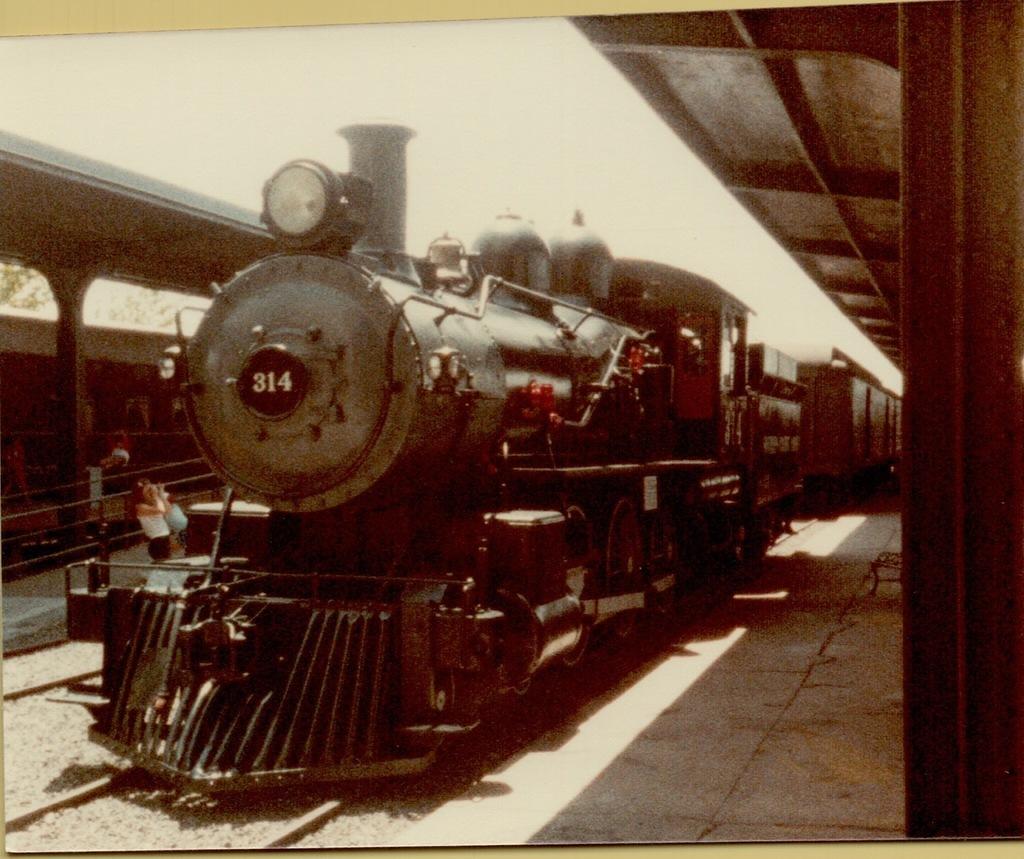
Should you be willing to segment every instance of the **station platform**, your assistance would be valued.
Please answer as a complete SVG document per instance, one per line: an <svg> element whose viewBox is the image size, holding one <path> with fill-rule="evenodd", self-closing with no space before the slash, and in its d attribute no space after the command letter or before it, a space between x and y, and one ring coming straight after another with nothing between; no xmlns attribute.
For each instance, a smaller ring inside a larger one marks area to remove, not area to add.
<svg viewBox="0 0 1024 859"><path fill-rule="evenodd" d="M8 651L37 646L66 636L65 567L61 566L2 583L2 608L3 650ZM146 544L141 542L131 547L111 553L111 562L138 564L150 562Z"/></svg>
<svg viewBox="0 0 1024 859"><path fill-rule="evenodd" d="M489 775L461 798L426 816L402 832L401 846L703 842L896 840L904 838L904 791L902 739L901 594L899 582L883 580L871 595L870 563L879 553L900 551L898 498L888 496L858 510L804 524L801 530L777 543L756 574L705 617L689 625L664 655L629 678L617 695L569 732L545 737Z"/></svg>

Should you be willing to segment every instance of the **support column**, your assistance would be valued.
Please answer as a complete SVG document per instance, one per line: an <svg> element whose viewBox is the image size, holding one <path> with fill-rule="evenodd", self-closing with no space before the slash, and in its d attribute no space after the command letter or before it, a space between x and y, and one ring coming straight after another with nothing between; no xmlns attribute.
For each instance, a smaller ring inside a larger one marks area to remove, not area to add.
<svg viewBox="0 0 1024 859"><path fill-rule="evenodd" d="M903 92L902 230L902 318L905 379L903 487L904 685L907 832L911 837L1024 835L1024 371L1024 3L976 0L969 3L907 3L900 11L900 58Z"/></svg>
<svg viewBox="0 0 1024 859"><path fill-rule="evenodd" d="M85 360L82 345L82 310L85 293L94 276L89 270L53 268L44 270L58 307L56 359L56 385L57 409L55 431L59 440L57 468L58 484L78 483L86 479L87 458L84 413L86 393ZM63 494L63 499L68 502L87 497L87 488L83 486L80 491L70 490ZM80 518L81 510L78 516L70 515L64 519Z"/></svg>

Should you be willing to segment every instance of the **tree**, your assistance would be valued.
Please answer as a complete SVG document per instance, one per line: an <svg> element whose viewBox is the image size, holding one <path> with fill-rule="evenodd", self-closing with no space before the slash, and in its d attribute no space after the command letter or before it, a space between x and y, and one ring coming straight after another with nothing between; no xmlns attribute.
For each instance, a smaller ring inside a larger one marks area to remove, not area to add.
<svg viewBox="0 0 1024 859"><path fill-rule="evenodd" d="M0 307L5 306L27 310L43 310L55 305L50 288L45 278L35 270L18 264L0 262Z"/></svg>
<svg viewBox="0 0 1024 859"><path fill-rule="evenodd" d="M95 322L112 324L123 323L163 329L173 329L175 314L182 302L182 297L175 293L122 283L122 289L118 290L116 301L107 304L104 312L96 314Z"/></svg>
<svg viewBox="0 0 1024 859"><path fill-rule="evenodd" d="M173 331L176 311L183 306L205 308L210 302L205 297L195 296L117 281L98 279L89 289L83 311L86 324L117 327L136 326ZM47 281L39 272L18 264L0 262L0 313L6 308L33 311L52 318L56 316L57 308Z"/></svg>

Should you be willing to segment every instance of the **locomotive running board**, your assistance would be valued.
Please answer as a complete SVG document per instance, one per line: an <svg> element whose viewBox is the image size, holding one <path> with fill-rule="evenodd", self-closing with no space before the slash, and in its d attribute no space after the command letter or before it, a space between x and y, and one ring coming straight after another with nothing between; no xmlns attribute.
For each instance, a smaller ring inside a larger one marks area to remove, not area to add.
<svg viewBox="0 0 1024 859"><path fill-rule="evenodd" d="M581 600L585 615L596 621L602 620L625 611L640 610L651 606L654 595L663 593L675 585L676 577L674 573L670 573L650 582L647 592L634 592L599 598Z"/></svg>
<svg viewBox="0 0 1024 859"><path fill-rule="evenodd" d="M655 593L662 593L675 585L676 579L676 575L673 573L669 573L651 582L651 590Z"/></svg>
<svg viewBox="0 0 1024 859"><path fill-rule="evenodd" d="M721 464L714 460L704 459L686 459L682 460L661 460L639 463L553 467L527 466L512 466L511 476L525 480L542 480L554 477L571 480L583 480L610 477L629 477L643 475L654 475L667 472L686 471L699 471Z"/></svg>
<svg viewBox="0 0 1024 859"><path fill-rule="evenodd" d="M641 592L633 592L613 596L603 597L595 599L585 599L581 601L586 615L597 620L601 620L625 611L643 609L646 604L645 594Z"/></svg>

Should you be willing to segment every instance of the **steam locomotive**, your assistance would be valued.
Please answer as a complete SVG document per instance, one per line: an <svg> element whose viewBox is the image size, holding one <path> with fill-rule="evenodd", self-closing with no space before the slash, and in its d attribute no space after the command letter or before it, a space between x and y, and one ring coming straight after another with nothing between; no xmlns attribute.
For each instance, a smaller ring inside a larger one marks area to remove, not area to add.
<svg viewBox="0 0 1024 859"><path fill-rule="evenodd" d="M445 737L474 728L486 703L525 686L546 665L576 663L596 628L625 632L638 611L669 606L682 585L714 553L759 555L790 518L799 489L800 386L794 362L765 346L747 348L747 307L706 279L654 262L616 259L580 219L548 245L522 219L502 215L468 253L458 241L442 236L421 260L404 254L405 147L412 133L399 125L371 124L342 129L352 151L349 175L303 160L283 166L264 187L264 218L281 251L254 263L220 288L195 335L167 355L165 371L178 380L197 445L229 488L220 509L208 513L209 555L142 569L140 583L113 584L108 570L94 564L89 586L68 596L72 635L104 641L102 684L84 702L96 717L91 736L160 776L202 791L409 773L428 766Z"/></svg>

